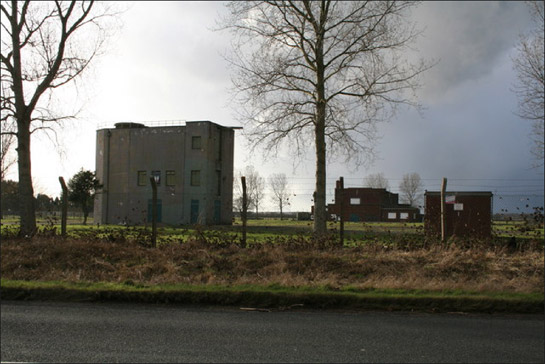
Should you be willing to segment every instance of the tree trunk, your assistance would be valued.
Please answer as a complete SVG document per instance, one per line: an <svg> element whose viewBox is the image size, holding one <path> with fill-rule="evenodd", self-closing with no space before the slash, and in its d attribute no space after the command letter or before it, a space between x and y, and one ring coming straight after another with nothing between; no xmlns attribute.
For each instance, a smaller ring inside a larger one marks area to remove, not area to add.
<svg viewBox="0 0 545 364"><path fill-rule="evenodd" d="M320 24L315 26L317 36L316 43L316 93L315 136L316 158L316 176L314 218L314 234L318 236L326 234L326 145L325 140L326 110L325 87L325 70L323 52L323 42L324 30L322 21L324 13L324 3L322 3L322 13L320 19Z"/></svg>
<svg viewBox="0 0 545 364"><path fill-rule="evenodd" d="M88 216L89 214L89 209L85 203L82 207L84 217L83 224L84 225L86 225Z"/></svg>
<svg viewBox="0 0 545 364"><path fill-rule="evenodd" d="M35 203L32 183L31 166L31 158L30 147L31 143L30 132L30 117L26 116L18 119L18 130L17 137L18 143L17 147L18 159L18 167L19 181L18 188L20 216L20 224L21 226L20 235L29 237L33 236L36 231Z"/></svg>
<svg viewBox="0 0 545 364"><path fill-rule="evenodd" d="M12 2L11 36L13 60L13 68L12 72L13 82L11 86L14 94L15 118L17 121L17 135L18 175L19 179L18 190L20 225L20 235L24 236L32 237L36 231L36 226L35 205L32 181L31 168L31 138L30 129L32 109L25 104L22 71L20 34L22 27L17 27L17 1Z"/></svg>
<svg viewBox="0 0 545 364"><path fill-rule="evenodd" d="M280 200L280 206L279 204L280 210L280 219L282 222L283 218L283 211L282 200Z"/></svg>
<svg viewBox="0 0 545 364"><path fill-rule="evenodd" d="M326 232L326 175L326 159L325 130L324 121L318 122L315 131L316 155L316 180L314 205L314 233L317 235L324 235ZM318 112L317 119L320 119L320 112ZM322 112L322 118L323 120L325 115Z"/></svg>
<svg viewBox="0 0 545 364"><path fill-rule="evenodd" d="M316 151L316 180L314 205L314 233L317 235L323 235L327 232L326 225L326 153L325 130L325 115L326 105L324 97L325 91L323 76L318 73L318 99L316 107L315 143Z"/></svg>

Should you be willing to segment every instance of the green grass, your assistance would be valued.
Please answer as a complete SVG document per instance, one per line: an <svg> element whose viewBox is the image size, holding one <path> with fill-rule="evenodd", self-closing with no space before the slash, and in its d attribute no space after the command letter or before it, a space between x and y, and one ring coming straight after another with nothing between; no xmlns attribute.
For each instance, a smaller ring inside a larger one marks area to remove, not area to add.
<svg viewBox="0 0 545 364"><path fill-rule="evenodd" d="M206 284L200 285L178 284L136 284L130 281L120 283L102 282L33 281L12 280L0 279L2 288L17 288L31 289L52 288L75 289L86 291L108 290L112 289L122 291L146 291L150 292L159 291L165 292L188 291L197 291L214 292L221 291L240 292L244 291L259 292L306 293L322 293L341 294L346 293L363 295L369 297L416 297L427 298L466 297L507 299L514 300L519 299L538 300L544 300L543 293L490 292L482 292L458 290L444 290L436 291L432 290L384 289L369 288L359 289L348 285L341 288L333 288L326 286L302 286L294 287L277 284L261 285L254 284L236 285L218 285Z"/></svg>
<svg viewBox="0 0 545 364"><path fill-rule="evenodd" d="M293 306L302 306L309 308L416 310L427 311L508 312L534 313L543 311L543 294L533 293L528 294L518 293L448 291L403 290L397 289L373 289L359 290L348 287L334 290L327 287L287 287L276 284L270 285L239 285L233 286L176 284L166 285L136 285L131 282L118 283L100 282L92 282L30 281L9 280L1 279L3 299L46 299L76 301L135 301L159 303L199 303L263 307L271 309L282 309Z"/></svg>
<svg viewBox="0 0 545 364"><path fill-rule="evenodd" d="M247 225L249 232L258 232L263 234L272 233L283 231L283 234L302 233L311 233L313 226L313 221L299 221L291 219L286 219L282 220L275 218L268 218L266 219L252 219L248 220ZM422 233L424 228L423 223L377 222L345 222L344 226L346 231L353 232L361 232L410 233ZM520 221L493 221L493 232L498 235L510 235L517 234L521 236L536 235L544 235L544 226ZM93 219L89 217L87 225L82 225L82 217L69 217L67 222L69 230L81 230L97 228L97 225L93 223ZM163 226L162 233L169 235L177 235L181 231L188 229L192 230L194 226L182 226L178 227L170 226ZM60 217L53 218L37 218L37 224L40 226L54 226L60 228ZM234 222L233 226L217 226L213 228L219 230L240 231L242 228L241 220L237 218ZM1 221L2 225L18 224L19 216L4 216ZM126 229L126 226L116 225L100 225L100 228L117 229ZM328 229L333 230L339 229L340 224L337 222L327 222Z"/></svg>
<svg viewBox="0 0 545 364"><path fill-rule="evenodd" d="M425 241L423 223L351 222L345 222L345 245L350 246L380 242L387 245L396 243L401 240L409 241L413 244L421 244ZM265 242L276 241L293 237L308 239L312 233L312 221L304 221L271 219L248 220L247 233L247 243L252 244L257 244ZM217 226L207 227L185 226L176 227L172 226L159 226L158 231L158 244L162 244L175 242L182 243L191 238L199 238L209 239L214 242L238 243L242 237L242 229L241 222L237 218L233 226ZM96 225L91 223L82 226L80 219L69 221L67 228L67 237L76 238L121 240L126 239L145 241L151 241L151 226ZM520 241L536 239L542 241L545 236L543 226L521 222L493 222L493 239L502 244L513 236ZM12 216L7 216L3 221L0 229L2 237L13 237L17 235L19 226ZM50 220L38 224L38 233L46 235L59 235L61 230L58 221ZM339 223L330 222L327 227L332 234L338 234Z"/></svg>
<svg viewBox="0 0 545 364"><path fill-rule="evenodd" d="M513 221L509 222L501 221L493 222L493 231L496 236L501 237L512 237L524 239L525 238L542 238L545 236L543 223L542 225L528 223L523 221Z"/></svg>

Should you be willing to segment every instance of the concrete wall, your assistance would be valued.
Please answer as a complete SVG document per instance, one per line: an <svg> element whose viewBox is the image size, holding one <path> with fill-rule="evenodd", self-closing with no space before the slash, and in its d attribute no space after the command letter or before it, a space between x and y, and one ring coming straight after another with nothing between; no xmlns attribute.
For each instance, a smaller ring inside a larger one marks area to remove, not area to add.
<svg viewBox="0 0 545 364"><path fill-rule="evenodd" d="M234 130L206 121L201 122L189 122L184 126L160 127L118 127L114 129L97 130L97 145L96 164L97 176L104 186L102 193L97 194L95 205L96 221L113 224L144 224L148 222L152 191L149 179L154 171L160 171L160 180L158 186L158 200L160 204L160 222L175 225L195 223L208 224L222 223L227 224L232 222L232 182L234 149ZM191 186L191 171L200 171L200 186ZM174 171L174 182L172 186L166 186L166 171ZM192 139L195 135L201 137L201 148L193 149ZM145 185L138 185L138 171L146 171ZM218 179L223 181L218 190ZM221 213L216 211L221 207Z"/></svg>

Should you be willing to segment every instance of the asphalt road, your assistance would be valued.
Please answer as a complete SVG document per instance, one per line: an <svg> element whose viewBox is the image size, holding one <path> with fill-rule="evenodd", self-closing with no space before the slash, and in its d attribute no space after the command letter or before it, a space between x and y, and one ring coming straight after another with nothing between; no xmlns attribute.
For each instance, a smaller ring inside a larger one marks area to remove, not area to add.
<svg viewBox="0 0 545 364"><path fill-rule="evenodd" d="M496 363L519 362L525 363L544 362L544 315L484 315L316 311L248 312L233 308L210 308L140 304L60 303L43 302L1 301L1 362L404 362L492 362Z"/></svg>

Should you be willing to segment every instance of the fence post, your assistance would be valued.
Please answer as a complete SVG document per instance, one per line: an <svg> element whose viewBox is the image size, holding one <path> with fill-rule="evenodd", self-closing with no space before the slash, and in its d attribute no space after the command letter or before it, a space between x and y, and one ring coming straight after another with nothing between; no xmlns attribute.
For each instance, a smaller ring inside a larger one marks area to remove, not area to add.
<svg viewBox="0 0 545 364"><path fill-rule="evenodd" d="M156 245L157 237L157 185L154 176L150 177L150 181L152 188L152 245L155 249Z"/></svg>
<svg viewBox="0 0 545 364"><path fill-rule="evenodd" d="M62 190L62 196L61 229L61 236L65 237L66 235L67 216L68 196L68 190L65 182L63 177L61 176L60 175L59 180Z"/></svg>
<svg viewBox="0 0 545 364"><path fill-rule="evenodd" d="M247 195L246 184L246 180L244 176L241 177L242 191L243 192L242 199L242 211L241 215L242 223L242 246L246 248L246 241L247 219Z"/></svg>
<svg viewBox="0 0 545 364"><path fill-rule="evenodd" d="M341 247L344 246L344 193L344 178L340 176L338 187L339 190L338 197L340 201L340 240L339 242Z"/></svg>
<svg viewBox="0 0 545 364"><path fill-rule="evenodd" d="M447 182L447 178L443 178L442 180L440 197L441 199L441 241L444 242L446 237L446 210L445 195Z"/></svg>

